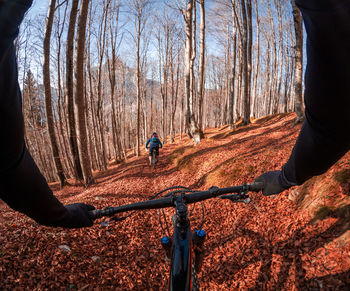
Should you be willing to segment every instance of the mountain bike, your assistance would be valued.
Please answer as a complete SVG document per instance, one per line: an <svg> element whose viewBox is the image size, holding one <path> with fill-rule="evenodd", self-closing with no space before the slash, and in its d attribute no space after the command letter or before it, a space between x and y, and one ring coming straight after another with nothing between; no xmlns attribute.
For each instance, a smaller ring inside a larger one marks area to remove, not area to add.
<svg viewBox="0 0 350 291"><path fill-rule="evenodd" d="M158 163L156 156L156 149L153 149L152 152L152 165L154 170L156 167L157 161Z"/></svg>
<svg viewBox="0 0 350 291"><path fill-rule="evenodd" d="M158 149L154 148L152 150L152 155L151 164L154 170L156 167L156 165L158 161L157 158L157 150ZM146 147L146 149L149 149L149 147Z"/></svg>
<svg viewBox="0 0 350 291"><path fill-rule="evenodd" d="M176 186L165 189L153 196L150 200L124 205L117 207L109 207L102 210L94 210L89 212L90 216L93 220L103 217L113 217L110 221L120 221L129 217L138 210L155 209L159 209L159 216L162 228L165 233L161 220L161 211L164 217L164 208L175 207L175 213L172 217L174 231L172 236L169 235L169 229L167 223L166 224L168 234L161 238L161 243L165 251L166 258L170 263L169 290L179 290L183 291L192 290L199 290L199 285L197 275L200 271L203 260L203 246L206 236L206 234L202 227L204 223L204 208L202 208L202 222L198 229L192 231L188 214L188 209L187 205L213 198L229 199L233 202L241 202L248 204L251 200L247 193L250 191L258 192L263 188L263 184L259 181L254 183L224 188L212 187L206 191L194 191L182 186ZM130 214L122 217L116 217L115 214L132 211ZM155 199L162 194L164 197Z"/></svg>

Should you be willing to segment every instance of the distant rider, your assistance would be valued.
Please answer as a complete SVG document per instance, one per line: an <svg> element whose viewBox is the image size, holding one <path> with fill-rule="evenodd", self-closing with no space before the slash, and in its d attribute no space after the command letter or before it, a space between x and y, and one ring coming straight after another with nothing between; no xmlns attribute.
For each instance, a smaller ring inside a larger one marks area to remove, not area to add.
<svg viewBox="0 0 350 291"><path fill-rule="evenodd" d="M152 155L153 151L155 151L157 157L159 154L159 148L162 148L162 144L156 132L153 132L151 137L148 140L146 144L146 149L150 148L149 149L149 160L151 166L152 164ZM149 148L148 146L149 144ZM156 161L157 163L157 160Z"/></svg>

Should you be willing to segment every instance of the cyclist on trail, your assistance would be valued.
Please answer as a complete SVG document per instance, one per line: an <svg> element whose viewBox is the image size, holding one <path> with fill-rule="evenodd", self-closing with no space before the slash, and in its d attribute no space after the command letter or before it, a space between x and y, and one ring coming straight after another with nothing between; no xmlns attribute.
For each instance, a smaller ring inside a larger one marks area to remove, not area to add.
<svg viewBox="0 0 350 291"><path fill-rule="evenodd" d="M307 68L305 76L305 112L306 118L289 159L281 170L268 172L262 175L256 180L264 183L263 195L277 194L293 186L302 184L311 177L325 173L333 164L349 151L350 147L350 0L295 0L301 10L307 34Z"/></svg>
<svg viewBox="0 0 350 291"><path fill-rule="evenodd" d="M162 148L162 144L156 132L153 132L151 137L148 140L146 144L146 149L150 148L149 149L149 162L151 166L152 164L152 155L153 151L155 151L157 157L159 154L159 148ZM149 147L147 146L150 145Z"/></svg>
<svg viewBox="0 0 350 291"><path fill-rule="evenodd" d="M0 132L1 136L0 149L0 196L11 208L25 214L41 224L49 226L75 228L92 226L93 222L88 215L88 211L95 208L89 205L80 203L65 206L54 196L45 179L40 172L33 159L28 151L24 141L24 124L23 119L21 94L18 82L18 76L16 60L16 53L14 41L18 35L19 30L19 26L23 19L25 13L32 4L32 0L0 0Z"/></svg>

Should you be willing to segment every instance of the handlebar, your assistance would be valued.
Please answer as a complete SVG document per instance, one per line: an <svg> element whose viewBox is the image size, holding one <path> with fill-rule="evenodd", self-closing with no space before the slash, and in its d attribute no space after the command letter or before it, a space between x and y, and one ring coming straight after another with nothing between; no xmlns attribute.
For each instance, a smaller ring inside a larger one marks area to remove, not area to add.
<svg viewBox="0 0 350 291"><path fill-rule="evenodd" d="M217 197L224 194L240 193L236 195L238 199L234 199L230 198L232 200L238 200L242 195L246 196L247 191L259 192L263 187L263 182L255 182L250 184L244 184L240 186L236 186L224 188L212 187L206 191L199 191L184 195L184 200L186 204L191 204L202 201L208 199ZM174 206L174 196L170 197L166 197L153 200L150 200L124 205L117 207L110 207L103 210L95 210L89 211L90 218L93 220L106 216L112 216L119 213L135 210L156 209L172 207Z"/></svg>

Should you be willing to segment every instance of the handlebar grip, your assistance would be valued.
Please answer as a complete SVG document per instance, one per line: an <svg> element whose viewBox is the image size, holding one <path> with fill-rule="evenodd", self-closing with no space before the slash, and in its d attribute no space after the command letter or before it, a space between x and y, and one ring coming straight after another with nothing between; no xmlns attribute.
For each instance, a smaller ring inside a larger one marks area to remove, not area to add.
<svg viewBox="0 0 350 291"><path fill-rule="evenodd" d="M102 211L103 210L92 210L88 212L89 216L91 220L95 220L102 217L103 216Z"/></svg>
<svg viewBox="0 0 350 291"><path fill-rule="evenodd" d="M259 192L261 189L262 191L264 187L264 183L262 182L255 182L251 184L249 184L249 189L250 191Z"/></svg>
<svg viewBox="0 0 350 291"><path fill-rule="evenodd" d="M108 207L102 210L101 209L93 210L89 211L89 217L93 220L95 220L102 217L109 217L114 215L115 213L115 208L111 207Z"/></svg>

